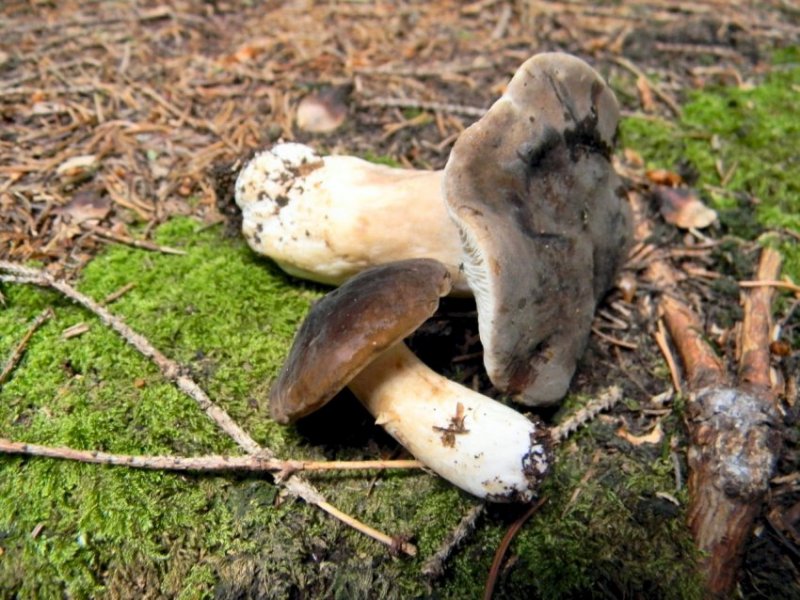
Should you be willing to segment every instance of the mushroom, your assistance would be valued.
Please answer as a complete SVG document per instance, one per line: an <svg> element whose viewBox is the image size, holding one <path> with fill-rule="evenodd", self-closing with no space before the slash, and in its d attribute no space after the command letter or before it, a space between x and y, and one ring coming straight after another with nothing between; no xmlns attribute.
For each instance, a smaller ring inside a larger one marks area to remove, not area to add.
<svg viewBox="0 0 800 600"><path fill-rule="evenodd" d="M598 74L582 60L563 53L544 53L528 59L515 74L504 93L486 115L459 135L444 170L444 198L464 244L464 273L478 305L479 329L487 372L494 385L527 405L546 405L559 401L566 393L578 360L587 343L596 304L611 286L631 240L631 220L624 189L610 162L620 115L616 98Z"/></svg>
<svg viewBox="0 0 800 600"><path fill-rule="evenodd" d="M580 59L561 53L545 53L530 58L519 68L504 93L483 118L461 133L443 172L415 171L373 165L352 157L319 157L305 146L285 143L255 157L243 170L236 182L236 199L243 212L243 230L252 248L272 257L290 274L336 285L369 266L412 258L432 258L442 263L451 277L455 294L473 293L477 304L479 327L488 375L496 387L528 405L547 405L559 401L565 394L588 339L595 306L613 282L631 239L631 221L622 186L610 162L619 114L616 98L597 72Z"/></svg>
<svg viewBox="0 0 800 600"><path fill-rule="evenodd" d="M386 430L426 466L459 487L479 497L495 501L530 501L552 463L549 431L539 422L528 419L513 409L439 375L422 363L401 341L433 314L441 297L451 290L449 270L440 262L430 259L411 259L374 267L356 275L314 305L296 335L289 357L270 393L271 414L278 423L289 423L320 408L346 385Z"/></svg>
<svg viewBox="0 0 800 600"><path fill-rule="evenodd" d="M551 464L547 430L507 407L434 374L400 342L434 312L439 297L452 291L474 293L487 372L495 385L528 405L550 404L563 397L589 334L594 307L613 281L630 239L630 216L610 161L618 119L617 101L598 74L581 60L564 54L542 54L527 60L513 77L505 93L480 120L460 135L443 173L388 169L349 157L320 158L304 145L284 144L253 158L237 179L236 196L244 216L243 228L252 248L272 256L288 272L331 284L346 282L316 305L299 331L286 365L270 393L273 418L285 424L312 412L347 384L386 429L425 464L466 491L495 500L529 499Z"/></svg>

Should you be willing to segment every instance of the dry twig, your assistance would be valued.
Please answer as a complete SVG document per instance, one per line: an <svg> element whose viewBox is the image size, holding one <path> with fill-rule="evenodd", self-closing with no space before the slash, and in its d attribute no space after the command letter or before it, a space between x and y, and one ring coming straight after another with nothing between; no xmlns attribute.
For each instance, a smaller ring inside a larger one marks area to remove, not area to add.
<svg viewBox="0 0 800 600"><path fill-rule="evenodd" d="M181 255L186 255L185 251L167 246L159 245L149 241L136 239L124 234L112 231L112 230L97 226L84 226L85 229L103 241L111 241L137 248L166 254Z"/></svg>
<svg viewBox="0 0 800 600"><path fill-rule="evenodd" d="M485 512L486 504L481 502L470 508L453 531L447 537L437 551L423 564L422 573L428 577L435 579L441 576L444 571L444 565L454 551L463 541L466 537L474 531L478 520Z"/></svg>
<svg viewBox="0 0 800 600"><path fill-rule="evenodd" d="M263 458L256 455L238 456L210 455L193 457L113 454L95 451L84 451L66 447L54 447L13 441L0 437L0 453L54 458L94 464L101 464L149 470L184 471L193 471L207 473L241 471L275 473L280 480L298 471L339 471L401 469L418 469L423 467L417 460L322 461L284 460L274 458Z"/></svg>
<svg viewBox="0 0 800 600"><path fill-rule="evenodd" d="M740 281L739 285L744 288L772 287L789 291L796 294L800 294L800 285L798 285L788 281L774 280L752 280L748 281Z"/></svg>
<svg viewBox="0 0 800 600"><path fill-rule="evenodd" d="M102 304L105 305L111 304L120 298L136 286L136 282L129 282L108 295L103 299Z"/></svg>
<svg viewBox="0 0 800 600"><path fill-rule="evenodd" d="M648 78L646 74L630 60L621 56L615 56L610 59L620 66L631 72L635 76L647 82L649 87L668 107L675 117L681 118L681 109L676 100Z"/></svg>
<svg viewBox="0 0 800 600"><path fill-rule="evenodd" d="M610 335L603 332L597 327L592 327L591 331L597 336L610 344L631 350L636 350L639 346L635 343L625 341Z"/></svg>

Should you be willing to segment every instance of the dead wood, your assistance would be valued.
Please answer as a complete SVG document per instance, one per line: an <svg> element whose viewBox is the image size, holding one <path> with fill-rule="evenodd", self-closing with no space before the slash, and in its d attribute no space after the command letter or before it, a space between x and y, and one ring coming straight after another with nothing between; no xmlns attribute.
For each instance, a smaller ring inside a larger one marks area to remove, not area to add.
<svg viewBox="0 0 800 600"><path fill-rule="evenodd" d="M770 382L769 348L771 287L758 287L744 294L744 317L739 344L740 357L738 383L732 386L721 361L704 338L700 320L687 304L671 296L665 296L660 303L667 327L681 357L689 390L686 420L690 436L688 453L690 502L688 520L698 548L704 553L700 564L710 596L728 598L736 583L746 542L751 533L754 521L761 510L781 445L780 416ZM757 279L776 279L780 268L780 255L766 248L762 253Z"/></svg>

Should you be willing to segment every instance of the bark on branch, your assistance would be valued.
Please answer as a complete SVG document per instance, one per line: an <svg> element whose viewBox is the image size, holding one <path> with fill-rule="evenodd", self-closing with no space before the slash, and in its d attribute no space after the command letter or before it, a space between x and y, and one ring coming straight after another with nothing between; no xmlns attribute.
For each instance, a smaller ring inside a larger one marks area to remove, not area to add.
<svg viewBox="0 0 800 600"><path fill-rule="evenodd" d="M671 296L664 296L661 303L665 322L683 363L690 394L687 415L690 443L688 453L690 501L689 524L699 549L703 552L701 565L710 597L728 598L735 585L745 546L755 519L760 512L781 445L780 417L770 382L769 336L771 328L770 310L772 287L756 287L744 293L744 319L739 340L738 384L732 386L725 367L705 340L699 319L685 303ZM757 276L758 280L775 280L780 268L780 255L767 247L762 254Z"/></svg>

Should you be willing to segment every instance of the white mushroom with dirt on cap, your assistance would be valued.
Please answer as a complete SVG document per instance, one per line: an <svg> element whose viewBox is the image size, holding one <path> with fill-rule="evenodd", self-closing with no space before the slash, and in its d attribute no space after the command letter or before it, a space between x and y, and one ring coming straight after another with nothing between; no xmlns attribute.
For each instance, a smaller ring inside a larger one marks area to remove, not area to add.
<svg viewBox="0 0 800 600"><path fill-rule="evenodd" d="M555 53L534 56L520 67L503 95L482 118L459 137L443 173L384 170L381 179L370 179L367 195L347 186L364 178L328 168L333 157L321 159L294 146L256 157L242 172L237 183L237 201L243 210L245 235L254 249L274 257L286 271L333 283L346 271L416 257L440 262L438 282L445 272L475 295L486 369L495 386L527 405L553 404L564 396L587 341L596 304L612 283L630 240L630 216L610 161L618 119L618 107L613 94L593 68L573 56ZM512 481L528 475L532 447L537 460L526 489L500 494L482 488L483 471L454 478L450 470L434 465L439 455L421 456L408 432L417 432L416 421L400 419L390 432L420 460L467 491L496 500L532 497L550 458L539 427L517 454ZM403 379L396 373L385 382L380 378L394 365L414 370L405 347L387 344L388 352L375 357L351 386L369 408L372 401L359 391L359 379L378 381L365 392L367 396ZM461 467L472 466L464 440L477 438L475 424L467 424L466 402L453 400L446 421L427 426L430 431L445 431L454 424L470 432L468 436L452 434L453 448L439 443ZM352 302L366 294L370 277L379 277L382 288L394 274L390 265L363 273L344 295ZM272 395L274 417L287 421L302 415ZM331 357L323 352L314 356L301 353L305 368L313 371ZM425 287L419 275L404 283L403 293L413 296ZM376 411L379 420L405 392L386 394L392 400ZM426 375L429 396L448 386ZM392 213L372 210L392 195ZM405 188L416 177L427 181L423 191ZM295 370L291 358L275 389L285 384L285 372ZM443 192L433 193L429 185L441 179ZM340 235L352 250L339 252ZM353 326L353 319L338 321L343 329ZM324 320L315 318L310 328L319 328ZM505 407L481 395L487 405ZM295 348L309 338L298 334ZM382 251L371 254L373 243Z"/></svg>
<svg viewBox="0 0 800 600"><path fill-rule="evenodd" d="M310 147L296 143L282 143L256 155L241 171L235 186L235 198L243 214L243 233L254 250L271 258L290 275L337 286L365 268L399 260L422 257L434 258L446 265L453 278L455 291L463 296L471 293L459 269L461 261L461 245L456 228L449 218L441 193L443 172L394 168L369 162L353 156L319 156Z"/></svg>

